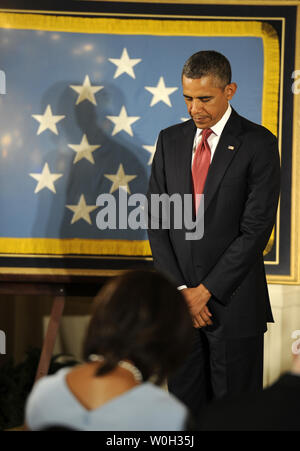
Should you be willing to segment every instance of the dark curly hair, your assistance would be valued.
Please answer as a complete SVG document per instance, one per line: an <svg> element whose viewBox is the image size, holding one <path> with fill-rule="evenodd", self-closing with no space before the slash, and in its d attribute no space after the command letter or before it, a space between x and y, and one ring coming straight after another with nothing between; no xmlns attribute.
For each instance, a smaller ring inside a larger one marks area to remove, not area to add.
<svg viewBox="0 0 300 451"><path fill-rule="evenodd" d="M130 360L140 369L144 382L151 377L156 384L161 384L168 375L180 365L189 351L193 335L193 329L191 316L183 296L172 283L162 275L152 271L139 270L127 272L109 281L100 291L95 300L94 311L87 332L83 348L83 358L87 362L91 353L104 356L104 363L97 372L99 376L107 373L115 368L120 360Z"/></svg>

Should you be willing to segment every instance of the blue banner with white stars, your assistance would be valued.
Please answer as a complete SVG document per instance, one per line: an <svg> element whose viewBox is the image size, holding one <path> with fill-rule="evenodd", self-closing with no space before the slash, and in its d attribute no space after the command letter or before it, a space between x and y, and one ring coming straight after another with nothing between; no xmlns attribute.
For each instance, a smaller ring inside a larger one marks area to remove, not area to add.
<svg viewBox="0 0 300 451"><path fill-rule="evenodd" d="M102 32L88 30L88 19L72 18L73 21L86 21L86 32L67 31L47 25L32 27L13 26L0 28L1 69L6 72L6 95L0 97L0 125L0 212L0 252L85 253L123 254L118 249L118 243L131 242L147 243L147 230L115 229L98 230L96 223L97 207L96 200L100 194L111 193L118 199L119 186L125 187L127 194L146 193L158 134L161 129L188 119L181 88L181 72L183 64L190 55L202 49L214 49L226 55L232 64L233 80L237 82L239 89L232 105L239 113L259 124L262 120L264 53L263 39L259 36L229 36L182 36L174 32L169 35ZM101 244L94 251L84 245L88 241ZM55 247L56 240L70 240L68 246ZM69 247L73 239L82 240L80 248ZM22 247L22 240L28 240L28 246ZM132 251L140 255L144 251ZM113 243L110 253L109 243Z"/></svg>

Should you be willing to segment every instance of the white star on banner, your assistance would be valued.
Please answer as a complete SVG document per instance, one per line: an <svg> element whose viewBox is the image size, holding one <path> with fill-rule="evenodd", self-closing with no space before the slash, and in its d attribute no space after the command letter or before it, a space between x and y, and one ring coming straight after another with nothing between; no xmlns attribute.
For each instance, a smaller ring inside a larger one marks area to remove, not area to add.
<svg viewBox="0 0 300 451"><path fill-rule="evenodd" d="M130 194L129 182L136 178L138 176L136 175L126 175L122 164L120 164L118 170L116 174L104 174L104 176L113 182L112 187L111 185L110 193L112 193L120 188L124 189L125 186L126 191Z"/></svg>
<svg viewBox="0 0 300 451"><path fill-rule="evenodd" d="M73 224L81 219L85 220L85 221L91 225L92 225L92 222L90 217L90 213L99 207L95 205L87 205L86 203L85 196L82 194L77 205L66 205L66 208L70 209L74 214L72 218L71 224Z"/></svg>
<svg viewBox="0 0 300 451"><path fill-rule="evenodd" d="M146 86L145 89L149 91L153 96L150 106L152 107L156 104L161 101L163 102L170 107L172 107L171 100L170 102L169 96L173 93L179 88L177 87L166 87L165 85L164 78L160 77L159 81L156 87L150 87Z"/></svg>
<svg viewBox="0 0 300 451"><path fill-rule="evenodd" d="M93 164L95 164L94 158L92 152L101 147L101 145L90 145L87 138L86 134L84 134L80 144L76 145L68 144L68 148L69 147L76 152L76 155L74 159L73 164L75 164L79 161L84 158L86 159Z"/></svg>
<svg viewBox="0 0 300 451"><path fill-rule="evenodd" d="M57 135L58 135L56 124L60 121L65 118L65 115L54 115L52 114L52 110L50 105L48 105L43 115L32 115L32 117L40 123L39 130L38 128L37 135L38 135L48 129L50 130Z"/></svg>
<svg viewBox="0 0 300 451"><path fill-rule="evenodd" d="M157 142L152 146L144 145L142 147L149 152L150 152L151 156L150 154L149 160L147 164L150 165L152 164L154 155L155 154Z"/></svg>
<svg viewBox="0 0 300 451"><path fill-rule="evenodd" d="M184 122L185 122L191 119L190 117L181 117L181 121Z"/></svg>
<svg viewBox="0 0 300 451"><path fill-rule="evenodd" d="M37 193L43 189L46 188L50 190L55 193L56 193L56 188L55 190L54 182L63 176L63 174L51 174L49 168L48 163L45 163L42 173L30 173L29 175L33 178L38 181L38 183L34 192L35 193Z"/></svg>
<svg viewBox="0 0 300 451"><path fill-rule="evenodd" d="M76 104L77 105L86 100L90 101L92 104L97 105L96 99L95 98L95 94L102 89L103 89L103 86L92 86L88 75L87 74L84 80L83 85L70 85L71 88L76 91L79 95L77 99Z"/></svg>
<svg viewBox="0 0 300 451"><path fill-rule="evenodd" d="M117 78L124 73L126 73L130 76L135 79L135 74L133 68L135 65L142 61L142 59L130 59L126 48L124 48L120 59L109 58L109 61L116 65L117 67L116 71L114 75L114 79Z"/></svg>
<svg viewBox="0 0 300 451"><path fill-rule="evenodd" d="M128 116L127 113L125 106L122 106L119 116L106 116L108 119L112 121L115 125L114 130L113 128L112 136L116 135L118 133L123 130L128 134L133 137L133 131L132 133L131 125L135 122L140 119L140 117Z"/></svg>

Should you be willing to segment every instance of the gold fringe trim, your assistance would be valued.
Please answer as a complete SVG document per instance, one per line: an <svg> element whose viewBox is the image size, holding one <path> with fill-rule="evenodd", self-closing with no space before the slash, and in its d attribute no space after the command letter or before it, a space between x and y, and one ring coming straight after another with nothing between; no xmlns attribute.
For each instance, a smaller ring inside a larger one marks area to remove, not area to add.
<svg viewBox="0 0 300 451"><path fill-rule="evenodd" d="M147 256L151 255L151 251L149 243L147 240L108 240L70 239L34 238L0 238L0 248L2 253L13 254L42 254L63 255L67 254L84 255L120 255L129 256L133 255L138 256Z"/></svg>
<svg viewBox="0 0 300 451"><path fill-rule="evenodd" d="M275 238L275 228L274 226L270 237L266 247L263 253L263 256L266 256L272 249L274 244Z"/></svg>

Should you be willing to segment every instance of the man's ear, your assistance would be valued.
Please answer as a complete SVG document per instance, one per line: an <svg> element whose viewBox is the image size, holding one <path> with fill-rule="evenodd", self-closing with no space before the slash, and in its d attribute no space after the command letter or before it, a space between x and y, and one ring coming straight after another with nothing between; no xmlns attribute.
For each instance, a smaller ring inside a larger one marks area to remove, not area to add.
<svg viewBox="0 0 300 451"><path fill-rule="evenodd" d="M237 89L237 84L233 82L227 85L226 84L225 90L225 94L227 98L227 100L231 100L235 93Z"/></svg>

